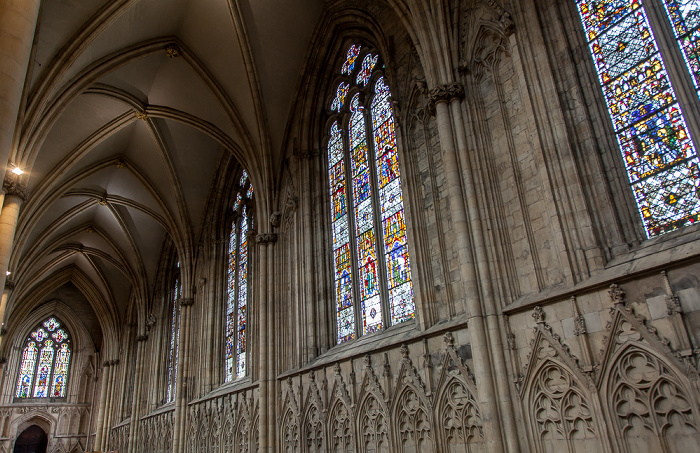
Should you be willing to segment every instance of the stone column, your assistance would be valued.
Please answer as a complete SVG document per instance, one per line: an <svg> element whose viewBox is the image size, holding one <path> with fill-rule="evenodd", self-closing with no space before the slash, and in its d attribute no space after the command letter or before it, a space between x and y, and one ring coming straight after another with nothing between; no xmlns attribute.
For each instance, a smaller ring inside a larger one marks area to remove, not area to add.
<svg viewBox="0 0 700 453"><path fill-rule="evenodd" d="M277 285L270 285L267 295L267 304L268 314L267 318L268 346L267 359L268 357L268 376L267 395L271 403L269 406L267 425L269 451L272 452L276 451L276 432L277 406L279 403L277 399L276 377L277 373L275 365L277 339L275 334L278 332L275 323L276 318L275 313L276 309L274 301L275 297L274 289ZM267 234L268 243L267 250L267 268L268 282L274 281L274 244L277 240L277 234Z"/></svg>
<svg viewBox="0 0 700 453"><path fill-rule="evenodd" d="M303 254L305 258L302 262L303 270L303 298L308 316L308 324L304 330L307 337L307 359L304 364L318 355L318 341L319 311L317 305L317 300L314 296L314 291L316 287L316 274L317 270L315 265L314 242L312 235L313 227L312 192L313 170L313 160L317 158L318 153L308 153L300 156L301 182L300 190L302 198L301 205L301 223L296 227L301 227L303 231Z"/></svg>
<svg viewBox="0 0 700 453"><path fill-rule="evenodd" d="M0 4L0 171L7 165L11 148L23 91L27 74L38 16L40 0L3 0Z"/></svg>
<svg viewBox="0 0 700 453"><path fill-rule="evenodd" d="M435 106L436 118L441 147L443 151L445 175L449 189L448 196L464 292L465 308L467 315L478 395L489 451L496 453L504 452L498 410L493 381L493 374L486 334L486 330L477 278L477 272L473 256L470 230L465 207L463 190L452 119L449 107L452 99L460 99L463 95L463 88L456 83L434 87L430 92L431 103Z"/></svg>
<svg viewBox="0 0 700 453"><path fill-rule="evenodd" d="M110 369L110 362L106 360L103 364L103 372L100 396L100 401L97 420L96 424L94 448L99 451L102 451L103 435L103 427L105 423L105 412L107 400L107 394L109 377L111 376Z"/></svg>
<svg viewBox="0 0 700 453"><path fill-rule="evenodd" d="M259 352L259 374L258 378L259 386L259 448L261 453L275 451L274 436L275 413L274 408L275 402L274 383L270 382L275 377L271 375L274 356L272 352L274 343L272 338L274 326L274 315L270 298L271 292L268 283L272 281L273 270L272 259L273 244L278 239L276 234L267 233L257 235L256 242L259 246L259 282L260 286L259 295Z"/></svg>
<svg viewBox="0 0 700 453"><path fill-rule="evenodd" d="M27 197L26 185L20 182L18 177L8 171L3 184L3 190L5 194L2 210L0 213L0 287L4 287L7 280L7 273L10 259L14 243L14 239L20 208L23 201L26 201ZM6 299L4 291L0 309L0 321L4 326L5 320L4 318L6 306L10 293L8 293Z"/></svg>
<svg viewBox="0 0 700 453"><path fill-rule="evenodd" d="M172 451L175 453L180 453L184 452L186 447L184 439L184 435L186 431L187 407L187 384L190 353L189 346L189 337L191 308L195 300L191 297L182 297L176 302L180 304L180 329L178 350L176 380L175 399L175 408L173 420L173 430L174 434L173 447ZM186 286L183 282L183 291Z"/></svg>
<svg viewBox="0 0 700 453"><path fill-rule="evenodd" d="M476 190L476 184L472 169L466 142L466 133L464 125L464 117L462 113L462 96L451 97L450 104L454 127L457 150L460 157L465 196L467 201L467 215L473 239L473 251L476 262L477 278L481 283L481 293L483 297L484 317L488 334L492 363L494 371L502 424L508 451L520 451L517 430L516 428L505 359L504 347L498 316L499 310L495 301L491 284L492 280L486 249L486 244Z"/></svg>
<svg viewBox="0 0 700 453"><path fill-rule="evenodd" d="M130 453L138 453L140 446L135 445L138 437L139 423L141 412L141 405L143 378L144 360L144 356L148 334L136 336L137 345L136 356L136 372L133 392L130 425L130 431L129 442L127 451Z"/></svg>

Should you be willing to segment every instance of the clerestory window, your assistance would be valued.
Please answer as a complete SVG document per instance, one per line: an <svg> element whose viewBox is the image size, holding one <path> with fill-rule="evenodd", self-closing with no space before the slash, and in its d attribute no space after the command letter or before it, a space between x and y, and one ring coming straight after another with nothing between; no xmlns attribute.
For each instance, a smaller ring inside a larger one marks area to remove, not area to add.
<svg viewBox="0 0 700 453"><path fill-rule="evenodd" d="M246 346L247 334L247 310L249 293L248 289L249 279L249 249L248 234L252 227L251 205L254 193L252 185L245 170L239 181L239 190L236 196L233 207L234 217L229 238L228 261L225 354L225 381L229 382L245 376L247 369L247 350Z"/></svg>
<svg viewBox="0 0 700 453"><path fill-rule="evenodd" d="M179 320L180 312L181 285L180 272L180 264L178 260L174 275L174 281L171 289L170 296L172 304L170 331L170 341L168 359L168 373L167 396L166 402L172 402L175 396L176 380L178 365L179 346L180 324Z"/></svg>
<svg viewBox="0 0 700 453"><path fill-rule="evenodd" d="M682 71L675 80L694 85L694 92L700 87L700 32L700 1L691 0L576 0L577 6L607 105L636 202L647 236L653 237L696 222L700 217L700 174L696 149L684 112L688 106L682 106L671 83L665 62L670 61L669 53L678 45L685 60L688 72ZM647 13L653 10L661 13L659 24L663 27L672 27L677 42L660 48L655 38L667 35L661 30L653 30Z"/></svg>
<svg viewBox="0 0 700 453"><path fill-rule="evenodd" d="M65 397L68 380L68 370L70 363L71 354L69 334L55 317L50 317L34 329L25 341L25 346L22 352L15 396L19 398L60 398Z"/></svg>
<svg viewBox="0 0 700 453"><path fill-rule="evenodd" d="M340 65L333 98L329 105L331 118L327 148L335 290L337 342L341 343L414 318L415 312L398 153L390 89L384 74L384 62L376 51L354 43L348 48L345 60Z"/></svg>

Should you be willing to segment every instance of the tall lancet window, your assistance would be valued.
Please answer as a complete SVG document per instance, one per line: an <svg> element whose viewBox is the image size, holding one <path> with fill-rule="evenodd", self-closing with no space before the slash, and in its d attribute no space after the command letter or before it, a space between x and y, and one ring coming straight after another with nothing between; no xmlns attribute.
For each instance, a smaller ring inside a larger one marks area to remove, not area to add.
<svg viewBox="0 0 700 453"><path fill-rule="evenodd" d="M25 346L22 352L15 396L19 398L43 398L47 397L58 398L65 397L68 379L68 371L71 355L69 334L55 317L50 317L36 328L25 340Z"/></svg>
<svg viewBox="0 0 700 453"><path fill-rule="evenodd" d="M180 313L180 303L181 291L180 264L178 260L176 267L174 282L170 292L172 305L170 333L170 341L168 359L168 369L167 402L173 401L175 394L177 369L178 367L179 343L180 327L179 317Z"/></svg>
<svg viewBox="0 0 700 453"><path fill-rule="evenodd" d="M668 17L672 24L675 36L680 47L683 53L686 65L693 78L693 80L696 90L700 90L700 0L664 0L664 4Z"/></svg>
<svg viewBox="0 0 700 453"><path fill-rule="evenodd" d="M247 367L246 347L247 337L247 309L249 293L248 288L249 265L248 254L249 247L248 234L252 226L252 217L250 208L254 192L247 174L244 170L239 182L239 189L233 206L234 218L229 239L228 271L225 362L226 360L225 381L229 382L246 375Z"/></svg>
<svg viewBox="0 0 700 453"><path fill-rule="evenodd" d="M336 315L338 344L414 318L415 312L395 128L390 91L383 73L384 64L377 52L355 44L349 47L335 86L334 97L329 105L332 117L327 148L331 211Z"/></svg>
<svg viewBox="0 0 700 453"><path fill-rule="evenodd" d="M631 186L647 236L653 237L696 222L700 217L700 176L697 153L682 111L668 75L665 64L654 37L642 0L578 0L577 5L612 121ZM697 68L696 40L698 21L696 1L666 1L666 7L697 88Z"/></svg>

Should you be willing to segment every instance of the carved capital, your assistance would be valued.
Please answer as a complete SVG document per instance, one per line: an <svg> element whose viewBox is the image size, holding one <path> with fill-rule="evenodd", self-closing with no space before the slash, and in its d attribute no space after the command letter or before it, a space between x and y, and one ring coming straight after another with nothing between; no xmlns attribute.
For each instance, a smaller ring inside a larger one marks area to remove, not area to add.
<svg viewBox="0 0 700 453"><path fill-rule="evenodd" d="M464 88L460 83L454 82L449 84L439 85L431 89L429 93L430 105L436 105L441 102L448 102L455 98L460 99L464 98Z"/></svg>
<svg viewBox="0 0 700 453"><path fill-rule="evenodd" d="M183 297L179 299L179 303L181 307L192 306L194 303L194 298L185 298Z"/></svg>
<svg viewBox="0 0 700 453"><path fill-rule="evenodd" d="M262 234L258 234L256 237L256 243L259 244L264 245L271 244L277 242L277 234L273 233L266 233Z"/></svg>
<svg viewBox="0 0 700 453"><path fill-rule="evenodd" d="M144 342L148 340L148 335L139 335L136 337L136 341L139 342Z"/></svg>
<svg viewBox="0 0 700 453"><path fill-rule="evenodd" d="M11 280L6 278L5 285L5 289L9 291L13 291L15 288L15 283Z"/></svg>
<svg viewBox="0 0 700 453"><path fill-rule="evenodd" d="M102 364L102 365L104 368L108 368L111 364L110 361L104 361Z"/></svg>
<svg viewBox="0 0 700 453"><path fill-rule="evenodd" d="M24 203L28 198L28 191L26 183L22 182L18 176L14 174L7 170L5 178L3 182L3 190L7 195L11 195L19 197Z"/></svg>

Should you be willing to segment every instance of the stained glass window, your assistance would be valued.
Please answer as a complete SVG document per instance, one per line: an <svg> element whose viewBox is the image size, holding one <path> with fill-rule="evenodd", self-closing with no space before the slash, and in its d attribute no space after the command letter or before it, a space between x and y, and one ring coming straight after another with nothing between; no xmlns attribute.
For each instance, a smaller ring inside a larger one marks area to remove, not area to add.
<svg viewBox="0 0 700 453"><path fill-rule="evenodd" d="M664 4L678 43L683 51L685 62L693 78L696 90L700 90L700 0L664 0Z"/></svg>
<svg viewBox="0 0 700 453"><path fill-rule="evenodd" d="M228 296L227 303L225 361L226 365L225 378L226 383L246 375L246 343L249 263L248 256L248 234L252 225L252 217L249 208L254 192L245 170L239 182L239 190L233 207L234 217L229 240L227 292Z"/></svg>
<svg viewBox="0 0 700 453"><path fill-rule="evenodd" d="M22 353L15 397L22 398L66 397L66 392L71 352L69 335L58 320L54 317L50 317L31 332L25 342L25 347Z"/></svg>
<svg viewBox="0 0 700 453"><path fill-rule="evenodd" d="M178 260L176 267L175 280L171 291L172 307L171 317L170 340L168 363L168 369L167 402L173 401L175 394L177 370L178 366L179 344L180 325L179 318L180 311L179 300L181 296L180 264Z"/></svg>
<svg viewBox="0 0 700 453"><path fill-rule="evenodd" d="M647 235L653 237L695 222L700 217L700 174L698 170L698 159L681 109L670 81L641 0L578 0L577 5L613 124L631 185ZM683 8L676 8L674 13L688 25L691 15L683 16ZM691 4L687 1L675 3Z"/></svg>
<svg viewBox="0 0 700 453"><path fill-rule="evenodd" d="M384 327L413 319L415 311L399 168L399 162L389 90L377 65L380 55L364 50L359 44L350 46L340 72L344 78L339 83L330 109L337 118L331 125L328 146L328 169L331 209L337 336L338 344L377 331ZM351 89L353 94L349 102L344 101ZM347 124L347 130L341 129L341 124ZM355 65L357 60L363 61L361 65Z"/></svg>

